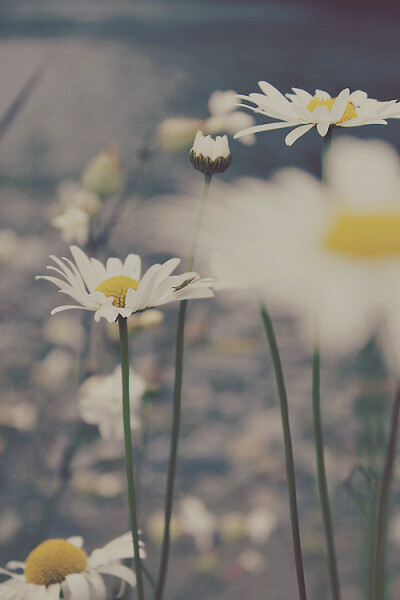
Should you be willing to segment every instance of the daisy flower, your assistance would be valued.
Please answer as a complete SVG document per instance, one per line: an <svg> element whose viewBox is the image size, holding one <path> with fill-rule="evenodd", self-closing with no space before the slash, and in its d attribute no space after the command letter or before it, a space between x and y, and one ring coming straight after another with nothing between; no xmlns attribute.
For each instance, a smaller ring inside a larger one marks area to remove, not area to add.
<svg viewBox="0 0 400 600"><path fill-rule="evenodd" d="M118 365L112 374L107 376L95 375L86 379L80 388L78 406L80 417L89 424L98 425L101 437L105 440L124 440L122 409L122 388L121 369ZM130 397L131 419L131 429L138 431L141 427L141 399L146 390L146 385L144 379L130 370Z"/></svg>
<svg viewBox="0 0 400 600"><path fill-rule="evenodd" d="M62 598L66 600L106 600L107 595L106 588L102 575L112 575L134 587L136 583L135 573L129 568L121 564L121 560L133 557L132 537L130 532L115 539L100 549L96 549L88 556L83 549L83 537L72 537L68 539L50 539L43 542L30 553L24 562L12 561L7 564L7 569L0 569L0 573L7 575L10 579L0 584L0 597L4 600L58 600ZM22 573L14 572L22 569ZM143 548L143 558L145 553Z"/></svg>
<svg viewBox="0 0 400 600"><path fill-rule="evenodd" d="M51 315L64 310L77 308L95 311L94 319L97 323L102 316L110 323L115 321L119 316L128 317L136 312L175 301L190 299L212 297L214 294L211 288L213 280L209 278L201 279L195 271L173 276L171 274L181 261L177 258L170 259L163 264L152 265L141 278L141 258L137 255L130 253L123 264L119 258L109 258L105 266L98 259L90 258L77 246L71 246L70 249L76 264L66 258L61 259L51 256L56 265L46 267L62 277L46 276L37 276L36 279L45 279L56 285L61 293L66 294L80 304L76 305L62 305L51 310Z"/></svg>
<svg viewBox="0 0 400 600"><path fill-rule="evenodd" d="M357 350L377 331L393 367L400 371L400 157L392 146L382 141L342 137L332 142L326 161L327 184L323 186L318 179L299 169L283 169L269 181L253 178L243 178L230 185L220 183L214 187L215 201L210 206L197 255L199 263L210 263L219 287L250 290L271 309L298 315L299 330L308 348L312 348L314 325L318 323L321 344L325 354L335 355ZM162 226L152 235L161 235L168 250L187 242L184 236L191 230L193 216L189 198L184 198L167 207L171 222L166 221L167 215L161 212ZM179 213L179 227L174 227L175 215Z"/></svg>
<svg viewBox="0 0 400 600"><path fill-rule="evenodd" d="M278 120L276 122L253 126L239 132L233 137L238 138L249 134L289 127L295 127L285 138L286 145L290 146L298 139L315 126L319 134L324 137L331 126L340 127L353 127L372 124L387 124L386 118L400 118L400 104L395 100L382 102L369 98L365 92L358 90L351 93L348 88L341 91L337 97L332 97L328 92L316 89L314 96L304 90L297 88L292 88L293 93L284 95L269 83L260 80L259 85L263 93L252 93L248 96L242 95L238 98L252 104L241 103L241 105L255 112Z"/></svg>

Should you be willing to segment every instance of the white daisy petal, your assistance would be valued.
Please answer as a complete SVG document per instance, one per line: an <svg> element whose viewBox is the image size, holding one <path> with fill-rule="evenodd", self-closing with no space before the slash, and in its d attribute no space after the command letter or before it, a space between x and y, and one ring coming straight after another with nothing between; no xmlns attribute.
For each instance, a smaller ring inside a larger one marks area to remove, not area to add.
<svg viewBox="0 0 400 600"><path fill-rule="evenodd" d="M24 562L12 560L12 561L7 562L6 566L8 570L9 569L14 570L19 569L23 569L25 568L25 564Z"/></svg>
<svg viewBox="0 0 400 600"><path fill-rule="evenodd" d="M141 273L141 260L139 256L135 254L129 254L125 261L122 274L126 276L129 276L135 279L139 280Z"/></svg>
<svg viewBox="0 0 400 600"><path fill-rule="evenodd" d="M8 581L0 584L0 596L1 600L26 600L33 597L37 590L37 586L23 582L24 583L10 582Z"/></svg>
<svg viewBox="0 0 400 600"><path fill-rule="evenodd" d="M79 548L82 548L84 542L83 537L79 536L74 536L67 539L67 541L71 544Z"/></svg>
<svg viewBox="0 0 400 600"><path fill-rule="evenodd" d="M47 589L44 585L39 587L35 586L36 587L36 591L32 594L32 600L49 600L49 597L47 593Z"/></svg>
<svg viewBox="0 0 400 600"><path fill-rule="evenodd" d="M47 586L46 590L46 594L47 600L59 600L61 587L59 583L58 583Z"/></svg>
<svg viewBox="0 0 400 600"><path fill-rule="evenodd" d="M303 135L309 131L313 126L314 128L314 124L306 124L308 125L303 125L294 129L286 136L285 141L286 145L290 146L298 139Z"/></svg>
<svg viewBox="0 0 400 600"><path fill-rule="evenodd" d="M123 271L123 266L120 259L116 258L109 258L107 261L106 265L106 269L107 277L109 278L120 275Z"/></svg>
<svg viewBox="0 0 400 600"><path fill-rule="evenodd" d="M73 573L65 577L65 580L68 586L71 600L91 600L90 597L91 596L89 583L86 577L83 573Z"/></svg>
<svg viewBox="0 0 400 600"><path fill-rule="evenodd" d="M330 124L329 122L325 122L321 123L317 123L317 129L319 134L323 137L327 134Z"/></svg>
<svg viewBox="0 0 400 600"><path fill-rule="evenodd" d="M235 134L233 139L237 139L245 135L256 133L263 131L266 131L295 126L299 122L294 121L292 122L276 123L272 123L261 125L250 127Z"/></svg>
<svg viewBox="0 0 400 600"><path fill-rule="evenodd" d="M329 93L323 90L317 89L315 91L315 97L316 97L322 100L327 100L331 99L331 97Z"/></svg>
<svg viewBox="0 0 400 600"><path fill-rule="evenodd" d="M342 90L336 99L334 103L330 112L330 119L332 123L336 122L342 117L345 110L347 106L349 99L350 90L347 88Z"/></svg>
<svg viewBox="0 0 400 600"><path fill-rule="evenodd" d="M89 259L86 255L81 249L76 246L71 246L70 249L71 253L73 256L84 281L88 287L89 291L93 291L96 286L97 280L95 272L91 263Z"/></svg>
<svg viewBox="0 0 400 600"><path fill-rule="evenodd" d="M108 564L110 565L105 565L98 567L97 572L104 574L112 575L116 576L130 584L132 587L136 587L136 576L134 572L129 568L123 565L119 564Z"/></svg>
<svg viewBox="0 0 400 600"><path fill-rule="evenodd" d="M315 108L312 113L312 121L310 122L317 123L321 122L324 123L330 123L330 112L328 107L326 106L320 105Z"/></svg>
<svg viewBox="0 0 400 600"><path fill-rule="evenodd" d="M305 104L307 104L312 100L313 96L309 93L299 88L292 87L292 89L295 93L296 96Z"/></svg>
<svg viewBox="0 0 400 600"><path fill-rule="evenodd" d="M293 104L293 109L297 116L301 119L306 122L308 122L312 121L312 114L308 109L307 107L300 104Z"/></svg>
<svg viewBox="0 0 400 600"><path fill-rule="evenodd" d="M107 592L106 587L102 578L98 573L93 572L86 575L87 580L90 586L94 590L92 595L94 600L106 600L107 596Z"/></svg>

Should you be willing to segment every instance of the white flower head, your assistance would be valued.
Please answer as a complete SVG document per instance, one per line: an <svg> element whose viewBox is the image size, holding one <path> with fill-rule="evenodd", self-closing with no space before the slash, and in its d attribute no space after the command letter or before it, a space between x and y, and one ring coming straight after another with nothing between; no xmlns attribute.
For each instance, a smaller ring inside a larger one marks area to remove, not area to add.
<svg viewBox="0 0 400 600"><path fill-rule="evenodd" d="M199 264L210 264L219 288L246 288L256 293L256 300L264 300L271 309L283 310L298 316L299 329L308 350L312 348L314 325L318 323L320 340L324 355L336 355L357 350L377 331L392 341L384 340L387 351L393 358L391 364L400 373L400 157L392 146L380 140L359 140L341 136L332 142L326 158L327 183L323 186L318 179L299 169L283 169L268 181L249 177L236 180L233 185L217 183L214 190L215 201L209 207L209 215L202 231L202 242L197 254ZM171 199L168 210L160 213L163 218L154 234L165 240L165 246L170 252L188 241L194 211L188 197Z"/></svg>
<svg viewBox="0 0 400 600"><path fill-rule="evenodd" d="M230 152L227 136L217 136L214 140L210 135L204 136L202 131L198 131L195 138L192 149L189 154L190 159L194 167L198 170L207 175L224 172L230 166L232 159Z"/></svg>
<svg viewBox="0 0 400 600"><path fill-rule="evenodd" d="M60 230L62 238L66 243L76 242L82 245L86 244L89 234L89 228L90 218L88 213L74 206L71 206L66 209L64 213L57 216L52 219L51 223L53 227Z"/></svg>
<svg viewBox="0 0 400 600"><path fill-rule="evenodd" d="M52 265L47 267L63 278L51 276L37 276L36 279L45 279L55 284L59 289L80 304L76 305L62 305L51 310L52 315L64 310L77 308L94 311L96 323L103 317L109 322L113 322L120 316L126 318L134 313L175 301L187 299L206 298L214 296L212 289L213 280L209 278L201 279L196 272L188 272L175 276L170 275L180 262L178 258L171 259L162 264L154 264L141 278L141 258L137 255L130 253L123 264L119 258L109 258L105 266L97 259L88 257L78 246L71 246L70 249L76 264L66 258L61 259L51 256L57 266Z"/></svg>
<svg viewBox="0 0 400 600"><path fill-rule="evenodd" d="M85 380L79 391L78 409L81 419L90 424L98 425L101 437L107 441L122 440L124 436L123 429L122 406L122 392L121 369L118 365L112 374L106 376L94 375ZM130 384L129 389L130 393L131 429L135 431L139 430L141 426L141 399L146 390L146 385L144 379L130 370Z"/></svg>
<svg viewBox="0 0 400 600"><path fill-rule="evenodd" d="M85 189L78 183L72 180L66 180L59 185L57 191L57 203L60 210L61 211L74 207L86 212L89 216L93 216L99 212L101 202L97 194Z"/></svg>
<svg viewBox="0 0 400 600"><path fill-rule="evenodd" d="M10 561L7 565L7 569L0 569L0 573L7 575L10 579L0 584L0 596L2 600L58 600L62 598L69 600L106 600L107 596L106 588L102 575L111 575L132 586L136 586L136 577L134 571L120 562L124 559L133 558L132 536L130 532L115 539L100 549L95 550L89 557L82 548L83 539L79 537L73 537L66 540L62 539L52 539L44 541L29 554L25 562ZM145 559L145 552L141 542L141 557ZM22 574L14 572L22 569Z"/></svg>
<svg viewBox="0 0 400 600"><path fill-rule="evenodd" d="M193 496L185 496L180 503L180 518L183 529L185 533L193 537L195 542L196 548L200 551L206 551L214 546L214 540L217 530L217 519L208 510L200 498Z"/></svg>
<svg viewBox="0 0 400 600"><path fill-rule="evenodd" d="M263 93L252 93L247 96L239 96L240 99L251 103L251 106L245 103L241 105L257 113L278 120L276 122L259 125L244 129L236 134L235 138L258 132L290 127L294 128L285 138L286 143L289 147L299 138L315 126L322 137L326 136L330 127L353 127L372 124L387 124L386 118L400 118L400 104L395 100L382 102L369 98L366 93L360 90L351 93L348 88L341 91L337 97L331 97L328 92L316 89L314 96L304 90L297 88L292 88L293 92L285 96L272 85L264 81L260 81L259 85Z"/></svg>
<svg viewBox="0 0 400 600"><path fill-rule="evenodd" d="M233 135L243 129L248 128L255 124L254 118L250 115L238 110L237 93L231 89L224 91L217 91L213 92L209 99L208 104L209 111L211 116L204 122L203 129L206 133L214 135L220 133L226 133ZM241 142L248 145L252 144L256 141L253 133L240 138Z"/></svg>

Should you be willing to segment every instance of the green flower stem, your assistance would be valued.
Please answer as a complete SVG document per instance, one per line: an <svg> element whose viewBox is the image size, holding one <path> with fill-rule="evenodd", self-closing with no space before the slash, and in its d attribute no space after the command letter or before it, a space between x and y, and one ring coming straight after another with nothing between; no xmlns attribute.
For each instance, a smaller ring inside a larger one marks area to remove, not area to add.
<svg viewBox="0 0 400 600"><path fill-rule="evenodd" d="M118 317L120 340L120 353L122 377L123 422L124 426L125 457L129 507L131 528L133 540L134 554L134 561L137 583L137 592L138 600L144 600L144 595L142 575L142 569L139 548L138 523L137 522L133 462L132 455L132 444L130 418L129 379L129 359L128 342L127 319L120 316Z"/></svg>
<svg viewBox="0 0 400 600"><path fill-rule="evenodd" d="M318 484L323 523L327 548L328 568L333 600L340 600L340 588L335 547L329 498L325 466L324 449L321 417L320 378L320 354L319 345L315 337L314 343L312 383L313 381L312 393L314 429ZM326 135L323 139L323 143L321 159L321 180L324 185L326 182L326 158L332 139L333 127L330 126Z"/></svg>
<svg viewBox="0 0 400 600"><path fill-rule="evenodd" d="M384 600L385 596L385 568L386 552L387 530L388 516L389 494L393 471L396 447L400 408L400 390L397 390L392 412L391 425L390 433L387 448L384 468L381 481L378 510L377 534L376 539L376 556L375 579L375 593L373 597L377 600Z"/></svg>
<svg viewBox="0 0 400 600"><path fill-rule="evenodd" d="M327 133L323 139L323 144L321 158L321 177L322 183L326 184L326 158L331 144L333 132L333 128L334 127L330 126Z"/></svg>
<svg viewBox="0 0 400 600"><path fill-rule="evenodd" d="M188 302L187 300L180 301L176 339L175 372L171 442L166 495L164 512L165 516L163 541L161 551L160 564L157 587L154 598L156 600L162 600L167 572L170 541L170 525L172 510L174 485L179 437L181 409L181 398L183 371L184 343L184 335L185 319ZM211 175L204 175L204 178L199 213L187 265L187 270L191 270L193 267L199 234L203 217L205 205L211 180Z"/></svg>
<svg viewBox="0 0 400 600"><path fill-rule="evenodd" d="M328 562L328 567L332 592L332 596L334 600L340 600L340 589L335 548L327 482L325 466L320 401L320 354L318 345L315 341L314 347L313 360L313 380L312 391L314 428L318 486L327 548Z"/></svg>
<svg viewBox="0 0 400 600"><path fill-rule="evenodd" d="M261 314L264 326L271 352L274 368L280 403L283 432L285 452L286 468L286 474L289 494L290 514L294 552L296 568L299 596L300 600L307 600L301 544L297 503L296 492L295 474L289 416L287 397L279 351L271 319L265 305L261 305Z"/></svg>
<svg viewBox="0 0 400 600"><path fill-rule="evenodd" d="M191 271L193 267L197 245L202 222L203 218L204 210L205 206L212 175L208 175L204 174L203 184L201 196L201 200L199 212L197 221L194 233L190 252L187 264L187 271Z"/></svg>
<svg viewBox="0 0 400 600"><path fill-rule="evenodd" d="M174 385L173 417L171 437L171 441L169 465L165 505L165 516L164 531L157 587L154 598L158 600L162 599L167 572L170 540L170 525L172 510L174 484L176 465L179 436L181 409L181 395L183 371L184 339L184 330L185 318L188 301L184 300L180 303L177 329L176 340L175 380Z"/></svg>

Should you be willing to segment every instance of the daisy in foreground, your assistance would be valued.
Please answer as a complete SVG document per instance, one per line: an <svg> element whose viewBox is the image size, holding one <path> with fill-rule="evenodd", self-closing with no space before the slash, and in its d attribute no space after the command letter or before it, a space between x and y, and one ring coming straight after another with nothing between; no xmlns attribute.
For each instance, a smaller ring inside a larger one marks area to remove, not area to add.
<svg viewBox="0 0 400 600"><path fill-rule="evenodd" d="M241 178L232 185L219 184L202 235L203 242L198 251L199 264L210 264L219 288L253 290L268 307L297 315L307 349L312 347L315 321L319 327L319 335L324 353L334 355L358 350L377 332L393 368L400 374L400 157L392 146L380 140L359 140L343 136L333 141L326 158L327 185L300 169L283 169L268 181L252 178ZM189 198L173 199L163 213L164 198L156 210L160 219L159 228L153 232L170 252L186 243L193 218L193 209Z"/></svg>
<svg viewBox="0 0 400 600"><path fill-rule="evenodd" d="M400 104L395 100L384 102L369 98L365 91L357 90L351 93L348 88L341 91L337 97L332 97L328 92L316 89L314 96L302 89L292 88L293 92L284 95L269 83L261 80L258 84L263 93L252 93L248 96L242 95L238 98L252 104L250 107L246 102L240 105L255 112L279 121L250 127L238 132L234 137L238 138L251 134L280 128L295 127L285 138L286 145L290 146L298 139L312 128L316 127L320 136L325 137L330 127L353 127L374 124L387 124L386 118L400 118Z"/></svg>
<svg viewBox="0 0 400 600"><path fill-rule="evenodd" d="M83 542L82 537L73 537L66 540L62 539L50 539L43 542L32 551L24 562L12 561L7 564L7 569L0 569L0 573L7 575L11 578L0 584L0 596L2 600L58 600L62 598L66 600L106 600L107 594L102 574L112 575L134 587L136 583L135 573L129 568L123 565L120 561L133 556L132 538L131 533L127 533L110 542L102 548L94 550L89 557L82 548ZM22 574L13 572L20 569L24 570ZM143 548L143 559L146 553Z"/></svg>
<svg viewBox="0 0 400 600"><path fill-rule="evenodd" d="M51 315L64 310L77 308L95 311L94 321L98 322L102 316L110 323L115 321L120 316L126 318L136 312L175 301L212 297L214 293L211 288L214 281L209 278L201 279L196 272L187 272L180 275L170 276L181 261L174 257L163 264L153 264L141 278L141 258L137 255L130 253L123 264L119 258L109 258L105 266L97 259L88 257L78 246L71 246L70 249L76 264L66 258L61 259L51 256L56 265L48 266L47 269L54 271L64 279L52 276L37 276L36 279L45 279L55 284L61 293L65 293L79 303L78 305L62 305L51 310Z"/></svg>

